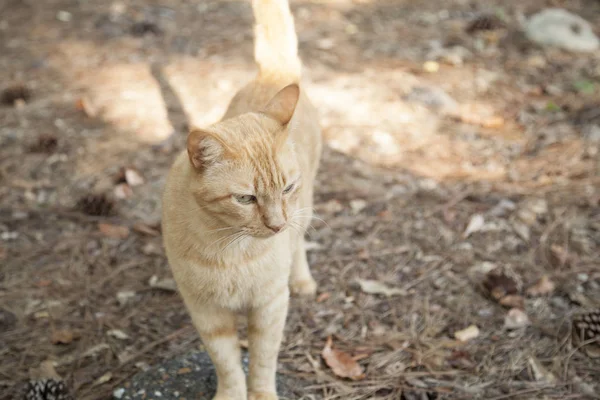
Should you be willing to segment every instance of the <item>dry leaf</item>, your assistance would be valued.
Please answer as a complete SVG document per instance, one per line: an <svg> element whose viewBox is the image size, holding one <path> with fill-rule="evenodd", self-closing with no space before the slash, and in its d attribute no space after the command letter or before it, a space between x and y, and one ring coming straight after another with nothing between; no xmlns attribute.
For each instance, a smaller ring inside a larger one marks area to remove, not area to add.
<svg viewBox="0 0 600 400"><path fill-rule="evenodd" d="M132 187L141 185L145 183L145 181L141 174L136 170L132 168L126 168L124 171L124 177L126 182Z"/></svg>
<svg viewBox="0 0 600 400"><path fill-rule="evenodd" d="M480 214L476 214L471 217L471 218L463 234L463 238L467 238L473 233L480 231L483 227L485 222L484 217Z"/></svg>
<svg viewBox="0 0 600 400"><path fill-rule="evenodd" d="M98 112L97 108L93 106L89 99L86 97L81 97L83 98L79 98L76 102L76 108L84 112L87 117L93 118L97 116Z"/></svg>
<svg viewBox="0 0 600 400"><path fill-rule="evenodd" d="M570 260L571 258L569 252L562 246L556 244L552 244L551 247L551 254L555 257L558 262L558 264L562 266L567 264Z"/></svg>
<svg viewBox="0 0 600 400"><path fill-rule="evenodd" d="M319 295L316 300L317 303L321 303L321 302L325 301L331 297L330 293L326 292L324 292Z"/></svg>
<svg viewBox="0 0 600 400"><path fill-rule="evenodd" d="M42 361L39 366L35 368L31 368L29 371L29 378L32 380L51 379L58 380L62 380L62 378L55 369L55 362L50 360Z"/></svg>
<svg viewBox="0 0 600 400"><path fill-rule="evenodd" d="M542 296L547 295L553 292L556 287L555 283L550 280L548 276L544 275L536 284L532 286L527 289L527 294L531 296Z"/></svg>
<svg viewBox="0 0 600 400"><path fill-rule="evenodd" d="M357 279L356 281L360 287L363 292L369 294L381 294L389 297L396 295L406 295L406 291L402 289L398 288L391 288L384 284L378 281L372 280Z"/></svg>
<svg viewBox="0 0 600 400"><path fill-rule="evenodd" d="M141 222L137 222L132 226L133 230L139 233L144 234L150 236L159 236L160 232L152 227L146 224Z"/></svg>
<svg viewBox="0 0 600 400"><path fill-rule="evenodd" d="M34 284L38 287L41 288L50 286L53 282L51 279L43 279L38 281Z"/></svg>
<svg viewBox="0 0 600 400"><path fill-rule="evenodd" d="M534 379L539 382L554 383L556 382L556 377L543 366L537 358L530 356L528 360L528 363L532 371Z"/></svg>
<svg viewBox="0 0 600 400"><path fill-rule="evenodd" d="M470 325L470 326L462 330L457 331L454 333L454 337L458 340L462 342L466 342L475 338L478 337L480 332L478 327L474 325Z"/></svg>
<svg viewBox="0 0 600 400"><path fill-rule="evenodd" d="M525 312L517 308L512 308L508 313L505 318L504 325L506 329L517 329L522 328L530 324L530 320Z"/></svg>
<svg viewBox="0 0 600 400"><path fill-rule="evenodd" d="M485 128L496 129L503 127L505 123L505 119L499 116L491 116L493 117L486 118L481 121L480 125Z"/></svg>
<svg viewBox="0 0 600 400"><path fill-rule="evenodd" d="M240 339L239 342L240 347L244 349L248 349L249 345L249 343L247 339Z"/></svg>
<svg viewBox="0 0 600 400"><path fill-rule="evenodd" d="M78 334L70 330L56 330L58 331L54 331L52 335L52 339L51 339L53 344L69 344L74 340L78 338L79 336Z"/></svg>
<svg viewBox="0 0 600 400"><path fill-rule="evenodd" d="M150 278L149 283L150 287L157 289L160 289L168 291L177 291L177 287L175 282L172 278L167 278L159 280L157 276L155 275L154 275Z"/></svg>
<svg viewBox="0 0 600 400"><path fill-rule="evenodd" d="M130 232L128 227L123 226L115 225L107 223L98 223L98 227L101 233L105 236L109 238L120 239L124 239L128 237Z"/></svg>
<svg viewBox="0 0 600 400"><path fill-rule="evenodd" d="M116 185L113 191L115 198L120 199L127 199L133 196L133 191L130 186L126 183L123 183Z"/></svg>
<svg viewBox="0 0 600 400"><path fill-rule="evenodd" d="M92 387L96 386L109 382L112 378L112 374L111 372L107 372L95 381L93 382Z"/></svg>
<svg viewBox="0 0 600 400"><path fill-rule="evenodd" d="M368 250L366 249L361 249L358 254L358 258L361 260L366 260L370 258L370 254Z"/></svg>
<svg viewBox="0 0 600 400"><path fill-rule="evenodd" d="M117 329L113 329L108 331L107 330L107 335L111 336L117 339L124 340L128 339L130 337L126 333L121 330Z"/></svg>
<svg viewBox="0 0 600 400"><path fill-rule="evenodd" d="M322 351L322 356L326 363L338 377L347 378L354 380L359 380L365 377L363 369L350 355L341 351L332 348L332 341L331 337L328 337L327 342Z"/></svg>
<svg viewBox="0 0 600 400"><path fill-rule="evenodd" d="M506 307L524 309L525 307L525 300L522 296L518 295L506 295L499 300L499 304Z"/></svg>

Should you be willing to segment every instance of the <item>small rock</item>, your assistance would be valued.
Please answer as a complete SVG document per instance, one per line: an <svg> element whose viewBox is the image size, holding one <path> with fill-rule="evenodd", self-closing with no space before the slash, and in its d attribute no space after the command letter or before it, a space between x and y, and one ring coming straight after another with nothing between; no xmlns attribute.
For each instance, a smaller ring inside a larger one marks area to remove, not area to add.
<svg viewBox="0 0 600 400"><path fill-rule="evenodd" d="M368 203L364 200L360 199L350 200L350 206L354 214L358 214L359 213L366 207Z"/></svg>
<svg viewBox="0 0 600 400"><path fill-rule="evenodd" d="M325 50L329 50L335 47L335 40L331 38L323 38L316 41L316 46L320 49Z"/></svg>
<svg viewBox="0 0 600 400"><path fill-rule="evenodd" d="M426 61L423 65L423 70L429 73L435 73L439 71L440 67L439 63L435 61Z"/></svg>
<svg viewBox="0 0 600 400"><path fill-rule="evenodd" d="M113 391L113 397L118 400L122 398L125 392L125 390L124 388L120 388Z"/></svg>
<svg viewBox="0 0 600 400"><path fill-rule="evenodd" d="M512 308L507 314L505 318L504 325L505 328L511 330L522 328L527 326L531 323L526 313L518 308Z"/></svg>
<svg viewBox="0 0 600 400"><path fill-rule="evenodd" d="M136 293L133 291L119 291L117 294L117 299L119 303L121 306L125 305L128 301L136 296Z"/></svg>
<svg viewBox="0 0 600 400"><path fill-rule="evenodd" d="M593 31L592 25L584 19L563 9L557 8L548 8L534 15L526 22L525 31L527 37L532 41L542 45L552 46L575 52L592 52L597 50L600 46L600 41Z"/></svg>
<svg viewBox="0 0 600 400"><path fill-rule="evenodd" d="M17 317L11 312L7 310L0 308L0 332L4 332L9 330L13 328L16 324L17 320Z"/></svg>
<svg viewBox="0 0 600 400"><path fill-rule="evenodd" d="M444 114L452 114L457 112L458 108L458 103L442 89L438 87L424 86L415 86L405 98L406 101L420 103L435 110L442 112Z"/></svg>
<svg viewBox="0 0 600 400"><path fill-rule="evenodd" d="M2 232L0 235L0 239L4 240L5 241L9 241L17 239L19 237L19 233L14 231L10 231L8 232Z"/></svg>
<svg viewBox="0 0 600 400"><path fill-rule="evenodd" d="M123 183L116 185L113 190L114 197L121 200L131 198L133 195L133 191L130 186L126 183Z"/></svg>
<svg viewBox="0 0 600 400"><path fill-rule="evenodd" d="M470 326L462 330L457 331L454 333L454 337L458 340L462 342L466 342L475 338L478 337L480 332L478 327L474 325L470 325Z"/></svg>
<svg viewBox="0 0 600 400"><path fill-rule="evenodd" d="M56 19L62 22L70 22L72 19L72 15L70 12L62 10L59 10L56 15Z"/></svg>
<svg viewBox="0 0 600 400"><path fill-rule="evenodd" d="M142 248L142 253L146 255L158 255L162 254L161 248L159 246L152 242L147 242Z"/></svg>

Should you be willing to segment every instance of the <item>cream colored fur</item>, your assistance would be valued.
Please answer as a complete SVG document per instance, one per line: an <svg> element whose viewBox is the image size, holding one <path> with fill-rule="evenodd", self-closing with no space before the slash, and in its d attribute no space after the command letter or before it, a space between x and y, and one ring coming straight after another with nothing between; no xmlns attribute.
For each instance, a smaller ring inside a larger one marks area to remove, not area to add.
<svg viewBox="0 0 600 400"><path fill-rule="evenodd" d="M297 56L297 41L288 4L286 0L253 0L256 21L255 56L260 69L257 78L237 93L222 121L204 129L192 131L188 138L188 148L178 156L169 174L163 197L163 234L168 260L187 308L215 366L218 379L217 400L277 400L275 381L277 358L286 318L290 291L303 295L315 295L316 284L309 271L304 245L304 232L312 217L313 184L321 151L321 137L316 111L299 85L300 61ZM234 319L239 311L248 314L250 369L247 384L241 365L241 356Z"/></svg>

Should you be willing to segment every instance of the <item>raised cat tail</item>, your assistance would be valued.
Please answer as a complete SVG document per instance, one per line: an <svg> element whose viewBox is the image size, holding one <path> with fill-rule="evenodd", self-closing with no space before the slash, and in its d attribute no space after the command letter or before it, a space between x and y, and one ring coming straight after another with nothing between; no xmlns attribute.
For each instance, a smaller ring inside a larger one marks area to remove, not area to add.
<svg viewBox="0 0 600 400"><path fill-rule="evenodd" d="M284 74L296 79L300 79L301 69L301 64L298 54L298 43L294 25L294 20L287 0L252 0L252 5L255 18L255 59L259 67L261 74Z"/></svg>

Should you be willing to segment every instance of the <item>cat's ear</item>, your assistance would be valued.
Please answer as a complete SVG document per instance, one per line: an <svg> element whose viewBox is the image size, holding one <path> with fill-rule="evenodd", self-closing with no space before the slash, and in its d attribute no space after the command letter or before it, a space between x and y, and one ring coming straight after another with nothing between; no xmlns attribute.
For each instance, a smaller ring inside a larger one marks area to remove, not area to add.
<svg viewBox="0 0 600 400"><path fill-rule="evenodd" d="M300 92L299 86L296 84L290 84L279 91L268 103L263 112L278 121L283 125L287 124L291 119L293 115L299 98Z"/></svg>
<svg viewBox="0 0 600 400"><path fill-rule="evenodd" d="M189 134L187 140L187 150L190 162L196 170L201 170L217 162L225 157L229 151L229 150L225 143L215 134L211 132L203 130L192 130Z"/></svg>

